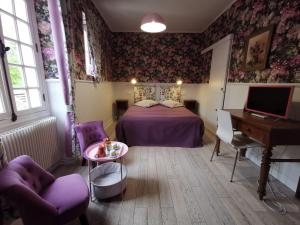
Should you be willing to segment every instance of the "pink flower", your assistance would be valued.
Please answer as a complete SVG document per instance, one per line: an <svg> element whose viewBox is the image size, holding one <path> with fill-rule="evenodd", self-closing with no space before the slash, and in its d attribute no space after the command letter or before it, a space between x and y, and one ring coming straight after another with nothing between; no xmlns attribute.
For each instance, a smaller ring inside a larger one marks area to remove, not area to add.
<svg viewBox="0 0 300 225"><path fill-rule="evenodd" d="M282 63L274 63L276 64L272 64L271 67L272 71L271 69L271 75L275 76L276 75L284 75L288 74L288 72L285 68Z"/></svg>
<svg viewBox="0 0 300 225"><path fill-rule="evenodd" d="M276 36L273 41L272 46L272 50L277 49L277 47L281 44L283 39L282 38L281 36Z"/></svg>
<svg viewBox="0 0 300 225"><path fill-rule="evenodd" d="M287 34L287 37L290 38L300 39L300 24L296 24L290 29L289 30Z"/></svg>
<svg viewBox="0 0 300 225"><path fill-rule="evenodd" d="M300 14L300 13L295 10L297 9L291 8L284 8L281 13L282 13L282 21L286 21L288 19L292 17L294 17Z"/></svg>
<svg viewBox="0 0 300 225"><path fill-rule="evenodd" d="M251 21L250 24L254 24L256 22L257 18L257 13L260 11L264 9L264 4L262 2L258 2L256 3L255 3L253 7L254 9L252 13Z"/></svg>
<svg viewBox="0 0 300 225"><path fill-rule="evenodd" d="M239 78L242 79L245 77L245 72L241 71L239 71L238 74Z"/></svg>
<svg viewBox="0 0 300 225"><path fill-rule="evenodd" d="M51 34L51 27L50 23L46 22L47 21L43 21L39 23L38 26L39 29L42 34L47 35Z"/></svg>
<svg viewBox="0 0 300 225"><path fill-rule="evenodd" d="M300 55L297 55L293 57L290 62L292 65L300 65Z"/></svg>
<svg viewBox="0 0 300 225"><path fill-rule="evenodd" d="M285 32L286 27L284 22L282 20L278 25L276 31L276 33L281 34Z"/></svg>
<svg viewBox="0 0 300 225"><path fill-rule="evenodd" d="M44 57L48 60L55 60L55 53L53 48L45 48L42 50Z"/></svg>

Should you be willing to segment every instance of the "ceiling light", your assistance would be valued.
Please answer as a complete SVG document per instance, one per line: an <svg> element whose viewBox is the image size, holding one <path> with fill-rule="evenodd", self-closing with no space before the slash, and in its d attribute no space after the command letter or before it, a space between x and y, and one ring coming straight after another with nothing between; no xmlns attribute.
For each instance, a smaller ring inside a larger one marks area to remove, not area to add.
<svg viewBox="0 0 300 225"><path fill-rule="evenodd" d="M145 31L143 32L156 33L161 32L165 30L166 28L166 24L165 26L163 18L159 15L155 13L150 13L152 14L147 14L147 15L143 17L141 24L141 30Z"/></svg>

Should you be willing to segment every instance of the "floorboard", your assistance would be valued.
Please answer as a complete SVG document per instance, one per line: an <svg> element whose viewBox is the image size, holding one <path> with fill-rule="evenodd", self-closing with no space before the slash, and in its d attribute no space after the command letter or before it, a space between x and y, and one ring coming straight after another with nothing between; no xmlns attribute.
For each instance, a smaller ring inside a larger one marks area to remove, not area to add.
<svg viewBox="0 0 300 225"><path fill-rule="evenodd" d="M214 145L212 141L206 140L205 146L198 148L138 147L131 147L124 161L128 171L127 188L122 200L118 197L105 201L95 201L90 203L87 214L91 225L292 225L300 224L300 201L293 197L294 193L276 179L271 179L271 184L280 202L288 211L285 216L273 211L260 201L256 192L259 168L249 160L238 161L233 183L229 182L235 152L227 145L221 144L221 156L215 157L212 162L209 161ZM79 164L60 167L55 173L56 177L72 173L80 173L87 181L87 167L81 167ZM267 199L275 200L268 189ZM80 225L77 220L68 225Z"/></svg>

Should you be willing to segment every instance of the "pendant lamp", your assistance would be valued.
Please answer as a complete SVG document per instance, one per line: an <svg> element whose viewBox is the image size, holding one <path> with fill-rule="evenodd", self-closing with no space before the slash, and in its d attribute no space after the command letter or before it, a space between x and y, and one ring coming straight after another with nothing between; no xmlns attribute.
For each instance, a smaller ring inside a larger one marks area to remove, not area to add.
<svg viewBox="0 0 300 225"><path fill-rule="evenodd" d="M163 19L159 14L155 13L149 13L151 14L146 14L143 18L141 24L141 30L145 32L152 33L158 33L163 31L166 30L166 26Z"/></svg>

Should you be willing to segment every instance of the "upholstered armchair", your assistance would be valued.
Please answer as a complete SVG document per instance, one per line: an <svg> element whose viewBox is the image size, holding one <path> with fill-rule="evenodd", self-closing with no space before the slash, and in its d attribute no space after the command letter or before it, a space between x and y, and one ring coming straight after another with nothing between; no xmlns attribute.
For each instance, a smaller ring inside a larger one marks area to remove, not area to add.
<svg viewBox="0 0 300 225"><path fill-rule="evenodd" d="M54 176L43 169L28 156L20 156L9 162L0 172L0 195L7 199L8 202L18 210L23 221L24 225L62 225L79 217L82 225L89 225L85 214L89 202L89 191L85 181L79 174L74 174L65 176L55 179Z"/></svg>
<svg viewBox="0 0 300 225"><path fill-rule="evenodd" d="M84 157L86 157L84 153L87 148L88 147L92 144L98 142L99 142L108 137L103 127L103 122L101 121L93 121L91 122L80 123L75 126L75 128L76 134L79 142L81 154L83 158L82 165L83 167L85 164L87 159Z"/></svg>

